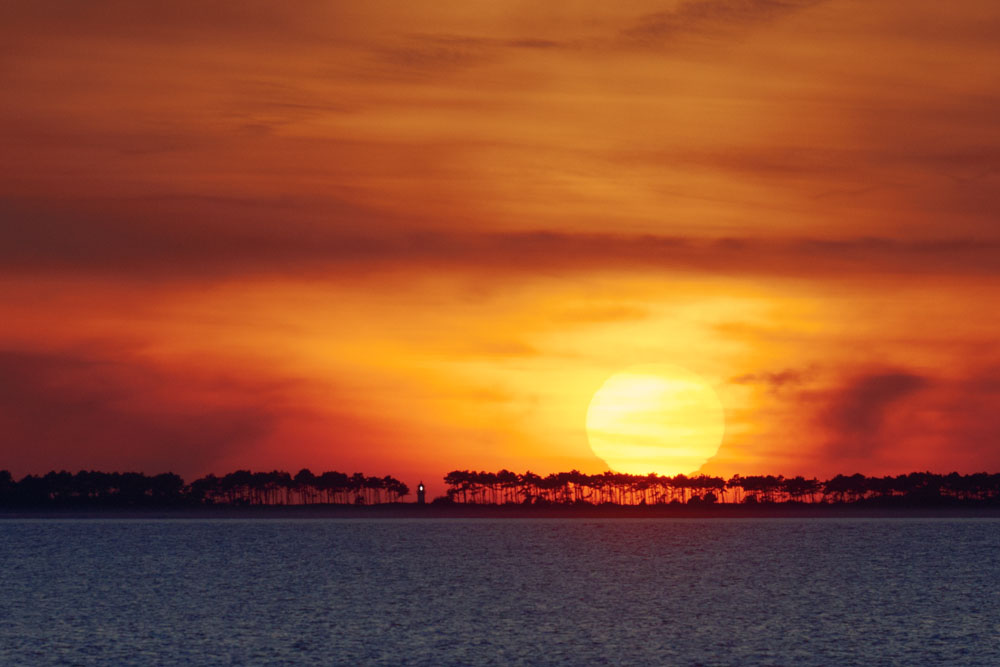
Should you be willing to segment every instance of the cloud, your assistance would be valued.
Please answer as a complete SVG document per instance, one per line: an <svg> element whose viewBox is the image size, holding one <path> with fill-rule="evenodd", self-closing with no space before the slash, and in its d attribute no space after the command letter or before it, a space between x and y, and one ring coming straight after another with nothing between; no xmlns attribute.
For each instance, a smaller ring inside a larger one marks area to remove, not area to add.
<svg viewBox="0 0 1000 667"><path fill-rule="evenodd" d="M885 474L928 469L944 472L955 470L964 472L993 471L1000 465L1000 414L997 410L1000 393L997 368L988 366L962 375L932 377L903 370L873 371L849 377L835 390L825 395L827 403L817 411L818 422L827 434L827 442L804 457L815 456L824 469L841 471L865 469ZM804 394L796 409L808 410L814 399Z"/></svg>
<svg viewBox="0 0 1000 667"><path fill-rule="evenodd" d="M171 470L185 474L212 469L213 463L251 445L271 432L277 419L268 404L267 393L245 381L220 377L207 379L162 368L112 351L44 352L0 349L0 429L3 445L1 466L22 473L61 469L137 470L152 473Z"/></svg>
<svg viewBox="0 0 1000 667"><path fill-rule="evenodd" d="M681 4L674 9L644 15L620 34L624 41L645 46L660 46L682 37L697 36L703 38L717 38L731 35L735 32L768 22L816 4L822 0L692 0Z"/></svg>
<svg viewBox="0 0 1000 667"><path fill-rule="evenodd" d="M832 440L826 453L832 458L854 459L874 457L878 450L892 445L884 436L883 429L890 410L900 406L904 401L931 384L928 378L903 371L868 372L848 379L845 385L832 393L830 405L820 415L821 423L831 435Z"/></svg>
<svg viewBox="0 0 1000 667"><path fill-rule="evenodd" d="M644 271L725 275L839 279L883 275L997 275L1000 271L1000 242L966 237L916 241L884 238L811 239L703 238L677 236L580 233L550 231L472 232L409 229L386 215L349 205L329 207L331 218L324 224L293 222L298 214L295 202L236 202L196 200L187 204L205 216L218 205L223 214L212 213L212 221L185 221L163 215L157 202L132 202L132 208L149 208L149 216L72 212L0 205L0 275L81 274L119 279L188 281L239 276L323 277L358 271L384 271L396 268L476 271L511 274L545 272ZM173 209L173 215L183 216L184 206Z"/></svg>
<svg viewBox="0 0 1000 667"><path fill-rule="evenodd" d="M380 59L393 68L397 75L406 70L445 72L462 69L494 61L497 56L488 49L489 44L480 39L454 36L417 36L402 43L377 49L376 53Z"/></svg>
<svg viewBox="0 0 1000 667"><path fill-rule="evenodd" d="M871 367L812 370L800 374L801 381L783 379L783 372L748 374L734 378L730 382L746 384L777 382L784 390L764 393L744 416L767 426L762 431L729 438L720 453L705 470L715 474L760 474L776 472L828 476L858 472L877 475L893 475L918 470L974 472L1000 470L1000 367L985 362L981 367L964 371L953 367L948 374L929 375L906 368Z"/></svg>
<svg viewBox="0 0 1000 667"><path fill-rule="evenodd" d="M289 42L316 37L316 24L321 18L327 34L339 32L348 12L339 13L327 3L308 0L298 3L295 12L273 3L250 0L237 4L194 0L175 0L167 5L125 0L96 0L82 4L71 0L39 0L31 3L4 6L2 14L10 35L29 29L37 40L40 34L72 39L87 35L99 35L124 40L161 41L178 41L188 46L193 40L217 41L223 38L230 42L236 39L246 42L277 38Z"/></svg>
<svg viewBox="0 0 1000 667"><path fill-rule="evenodd" d="M500 61L506 51L513 50L536 51L547 51L569 47L566 43L555 40L532 37L496 38L449 34L416 34L376 47L374 53L378 59L390 67L392 76L403 77L410 75L446 74ZM381 76L386 76L390 72L380 71Z"/></svg>
<svg viewBox="0 0 1000 667"><path fill-rule="evenodd" d="M561 322L588 324L600 324L622 322L632 322L647 319L650 315L650 309L639 306L626 304L599 304L595 303L582 307L569 308L555 316Z"/></svg>
<svg viewBox="0 0 1000 667"><path fill-rule="evenodd" d="M567 47L566 43L555 40L535 38L518 38L502 40L502 45L508 47L513 48L539 50L544 50L562 48Z"/></svg>
<svg viewBox="0 0 1000 667"><path fill-rule="evenodd" d="M882 424L884 413L888 407L929 384L926 378L905 372L899 371L864 375L850 381L827 414L827 424L841 433L860 434L877 433Z"/></svg>
<svg viewBox="0 0 1000 667"><path fill-rule="evenodd" d="M746 374L734 377L729 381L735 384L748 385L757 384L767 386L771 392L777 392L785 387L798 385L802 383L806 374L802 371L791 369L786 369L775 372L766 371Z"/></svg>

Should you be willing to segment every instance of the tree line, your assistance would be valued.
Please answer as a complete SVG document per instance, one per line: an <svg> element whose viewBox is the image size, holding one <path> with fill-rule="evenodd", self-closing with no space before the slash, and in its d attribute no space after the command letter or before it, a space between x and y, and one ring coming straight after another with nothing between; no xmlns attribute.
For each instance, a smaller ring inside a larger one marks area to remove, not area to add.
<svg viewBox="0 0 1000 667"><path fill-rule="evenodd" d="M935 503L962 502L1000 503L1000 474L977 473L973 474L915 472L896 476L868 477L861 474L839 475L824 481L814 478L774 476L734 476L728 479L706 475L688 476L634 475L611 472L589 475L576 470L542 476L529 472L519 474L506 470L496 472L455 470L445 475L446 495L438 502L482 504L601 504L634 505L710 503L863 503L908 502Z"/></svg>
<svg viewBox="0 0 1000 667"><path fill-rule="evenodd" d="M43 475L27 475L17 482L8 470L0 470L0 506L63 506L86 505L124 506L249 505L336 504L368 505L401 502L410 492L408 485L390 476L380 477L329 471L317 475L305 468L293 476L285 471L255 472L240 470L221 476L211 474L188 483L175 473L151 475L134 472L117 472L81 471L76 473L52 471Z"/></svg>
<svg viewBox="0 0 1000 667"><path fill-rule="evenodd" d="M853 503L1000 504L1000 473L944 474L917 472L893 476L838 475L826 480L775 475L719 477L706 475L633 475L611 472L589 475L576 470L541 476L531 472L453 470L445 476L446 494L434 500L435 504L554 505L770 504L784 503L848 504ZM14 479L10 472L0 469L0 506L146 506L367 505L404 502L410 491L409 486L393 477L329 471L316 474L304 468L294 475L283 471L257 472L242 469L220 476L210 474L188 483L174 472L151 475L136 472L60 471Z"/></svg>

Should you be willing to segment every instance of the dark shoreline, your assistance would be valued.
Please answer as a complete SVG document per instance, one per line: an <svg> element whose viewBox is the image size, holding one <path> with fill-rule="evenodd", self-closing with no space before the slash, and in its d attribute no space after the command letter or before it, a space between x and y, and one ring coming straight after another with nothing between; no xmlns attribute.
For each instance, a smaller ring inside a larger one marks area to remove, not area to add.
<svg viewBox="0 0 1000 667"><path fill-rule="evenodd" d="M231 507L223 506L182 507L132 507L0 508L0 520L25 519L358 519L641 519L647 518L734 519L787 518L1000 518L1000 506L882 506L838 504L711 505L589 506L449 505L384 504L374 506L318 505Z"/></svg>

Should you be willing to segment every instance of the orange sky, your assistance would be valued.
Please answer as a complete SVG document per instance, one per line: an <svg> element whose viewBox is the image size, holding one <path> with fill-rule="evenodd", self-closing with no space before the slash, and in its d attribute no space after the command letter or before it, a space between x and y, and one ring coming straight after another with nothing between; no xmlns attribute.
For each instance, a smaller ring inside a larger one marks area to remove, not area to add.
<svg viewBox="0 0 1000 667"><path fill-rule="evenodd" d="M1000 470L1000 223L1000 5L993 1L725 0L638 2L170 2L36 0L0 6L0 466L19 475L56 468L171 470L190 476L240 467L361 471L433 483L451 468L600 471L583 429L587 402L608 375L634 363L671 363L711 381L726 406L727 435L706 473L863 474Z"/></svg>

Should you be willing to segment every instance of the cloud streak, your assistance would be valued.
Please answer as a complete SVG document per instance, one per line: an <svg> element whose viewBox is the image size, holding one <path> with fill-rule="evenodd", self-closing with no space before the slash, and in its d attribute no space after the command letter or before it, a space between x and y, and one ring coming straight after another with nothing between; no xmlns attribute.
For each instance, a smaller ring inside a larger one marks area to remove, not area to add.
<svg viewBox="0 0 1000 667"><path fill-rule="evenodd" d="M683 38L725 38L758 25L767 23L817 4L824 0L689 0L670 10L647 14L641 17L630 27L622 31L621 36L625 42L649 47L664 46Z"/></svg>
<svg viewBox="0 0 1000 667"><path fill-rule="evenodd" d="M730 380L733 384L744 385L763 385L769 388L771 392L776 393L787 387L793 387L801 384L807 376L805 372L794 369L785 369L777 372L767 371L740 375L735 377Z"/></svg>
<svg viewBox="0 0 1000 667"><path fill-rule="evenodd" d="M152 280L180 280L247 275L318 276L360 269L387 270L410 267L499 271L513 274L535 272L646 271L706 273L721 275L795 276L833 279L878 275L970 275L993 276L1000 274L1000 242L966 238L911 241L885 238L814 239L707 238L649 235L591 234L548 231L473 233L387 229L362 232L363 220L330 226L300 225L275 220L273 224L223 225L189 225L109 219L75 220L8 210L0 224L0 274L11 275L51 272Z"/></svg>

